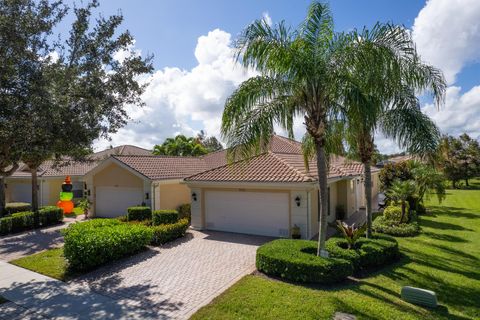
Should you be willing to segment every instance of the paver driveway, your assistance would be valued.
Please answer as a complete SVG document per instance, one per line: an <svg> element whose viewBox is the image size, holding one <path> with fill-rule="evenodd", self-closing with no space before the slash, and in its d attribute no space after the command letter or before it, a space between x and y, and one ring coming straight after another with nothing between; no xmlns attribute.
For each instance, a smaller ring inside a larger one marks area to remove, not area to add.
<svg viewBox="0 0 480 320"><path fill-rule="evenodd" d="M255 269L255 255L257 247L271 238L219 232L209 232L189 231L185 238L176 241L159 248L152 249L101 268L73 281L88 286L95 291L104 295L120 300L128 305L135 306L151 311L151 317L157 319L186 319L199 309L242 277Z"/></svg>

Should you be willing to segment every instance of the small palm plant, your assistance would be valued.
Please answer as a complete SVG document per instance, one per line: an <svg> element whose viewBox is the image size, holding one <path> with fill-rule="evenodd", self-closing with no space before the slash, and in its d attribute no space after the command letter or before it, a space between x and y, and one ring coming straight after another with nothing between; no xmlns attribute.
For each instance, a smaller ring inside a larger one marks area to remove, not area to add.
<svg viewBox="0 0 480 320"><path fill-rule="evenodd" d="M79 202L78 206L83 212L85 216L85 220L86 219L88 218L88 214L91 206L91 202L86 198L84 198Z"/></svg>
<svg viewBox="0 0 480 320"><path fill-rule="evenodd" d="M389 189L386 193L391 200L395 202L400 202L402 211L401 215L400 222L404 221L405 216L406 212L406 206L407 200L416 195L417 191L417 187L414 181L412 180L400 181L402 180L395 180Z"/></svg>
<svg viewBox="0 0 480 320"><path fill-rule="evenodd" d="M359 227L355 227L355 222L351 225L349 225L343 221L337 220L337 228L340 230L344 237L347 242L348 248L349 249L350 249L354 248L355 244L360 237L362 237L365 233L367 228L367 224L363 224L363 225Z"/></svg>

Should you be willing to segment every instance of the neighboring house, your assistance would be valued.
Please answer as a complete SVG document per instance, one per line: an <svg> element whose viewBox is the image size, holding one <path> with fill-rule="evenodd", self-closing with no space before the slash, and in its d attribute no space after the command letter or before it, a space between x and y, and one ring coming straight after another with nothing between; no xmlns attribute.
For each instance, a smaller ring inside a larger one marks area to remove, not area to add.
<svg viewBox="0 0 480 320"><path fill-rule="evenodd" d="M403 162L411 160L418 160L415 156L411 155L400 155L402 156L397 156L391 157L385 160L381 161L376 164L377 167L382 168L387 164L394 164Z"/></svg>
<svg viewBox="0 0 480 320"><path fill-rule="evenodd" d="M312 238L317 234L319 225L318 176L315 160L311 161L308 171L305 167L300 143L275 135L268 151L252 158L208 170L186 178L185 182L192 190L192 227L199 229L207 229L279 237L289 237L291 228L295 225L301 228L302 238ZM337 207L343 207L347 217L365 206L362 172L362 166L359 162L349 161L342 157L331 157L328 178L329 187L328 198L328 222L335 222ZM374 199L378 191L378 169L372 167Z"/></svg>
<svg viewBox="0 0 480 320"><path fill-rule="evenodd" d="M134 146L124 145L98 152L91 155L89 162L75 162L61 161L56 164L50 160L43 163L38 171L39 206L55 205L59 199L59 194L61 190L61 185L67 175L71 177L73 186L74 198L83 198L85 186L84 183L84 175L98 165L98 163L112 155L150 155L151 151ZM31 173L26 165L21 164L18 170L11 176L6 178L6 202L26 202L30 203L32 198Z"/></svg>

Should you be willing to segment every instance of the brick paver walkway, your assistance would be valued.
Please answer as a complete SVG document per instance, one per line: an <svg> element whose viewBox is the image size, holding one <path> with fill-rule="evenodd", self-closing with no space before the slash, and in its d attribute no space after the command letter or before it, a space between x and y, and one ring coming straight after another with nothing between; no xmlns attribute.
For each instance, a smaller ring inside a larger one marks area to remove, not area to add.
<svg viewBox="0 0 480 320"><path fill-rule="evenodd" d="M219 232L208 232L190 231L185 237L160 248L155 248L136 255L130 258L108 265L78 279L74 282L88 286L93 290L103 295L111 297L130 306L136 306L152 312L152 318L161 319L187 319L201 307L207 304L214 298L245 275L255 270L255 255L257 247L261 244L272 239L261 237Z"/></svg>
<svg viewBox="0 0 480 320"><path fill-rule="evenodd" d="M61 246L63 245L63 237L61 234L60 230L68 226L70 223L83 220L83 215L76 218L65 218L63 224L46 228L28 231L17 234L4 236L0 237L0 260L9 261L36 253L45 250Z"/></svg>

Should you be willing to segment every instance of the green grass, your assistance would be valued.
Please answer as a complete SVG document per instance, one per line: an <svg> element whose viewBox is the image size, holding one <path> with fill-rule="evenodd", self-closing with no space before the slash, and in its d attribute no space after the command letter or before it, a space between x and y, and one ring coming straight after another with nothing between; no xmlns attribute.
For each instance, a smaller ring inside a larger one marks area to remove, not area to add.
<svg viewBox="0 0 480 320"><path fill-rule="evenodd" d="M480 180L472 181L478 188L471 187L467 190L448 190L447 198L441 205L433 197L428 203L430 214L419 219L422 229L421 235L413 238L398 238L400 248L404 255L399 262L366 278L354 280L340 285L321 287L309 287L272 280L262 276L254 275L246 276L223 294L194 315L193 319L331 319L335 311L354 314L360 319L480 319ZM426 288L436 291L441 306L432 310L406 303L400 299L400 290L403 285L408 285Z"/></svg>
<svg viewBox="0 0 480 320"><path fill-rule="evenodd" d="M55 248L38 253L25 257L10 261L10 263L56 279L63 281L70 279L73 275L68 269L68 263L63 254L63 248Z"/></svg>

